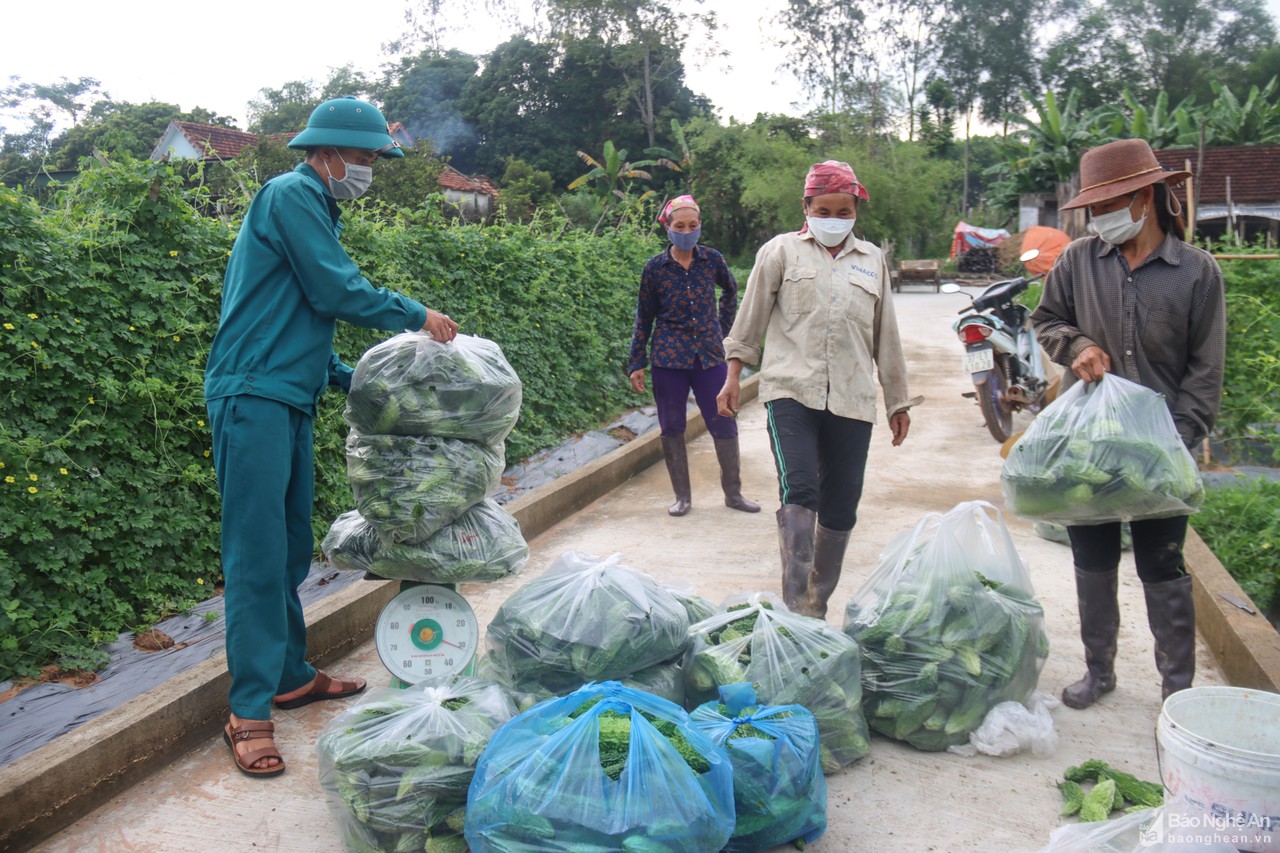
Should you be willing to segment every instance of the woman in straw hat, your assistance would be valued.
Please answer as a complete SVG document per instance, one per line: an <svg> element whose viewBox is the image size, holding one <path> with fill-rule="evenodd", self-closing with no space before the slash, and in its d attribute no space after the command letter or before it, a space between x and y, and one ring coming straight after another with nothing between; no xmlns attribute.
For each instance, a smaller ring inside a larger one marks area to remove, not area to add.
<svg viewBox="0 0 1280 853"><path fill-rule="evenodd" d="M1088 208L1094 235L1071 242L1049 273L1041 303L1032 316L1040 343L1054 361L1067 367L1064 388L1078 380L1097 381L1110 371L1163 394L1180 437L1190 447L1201 441L1213 427L1221 398L1225 345L1224 283L1221 271L1211 254L1183 242L1182 210L1170 187L1189 176L1189 172L1165 172L1146 141L1128 138L1085 152L1080 169L1082 191L1062 209ZM1195 624L1191 587L1182 552L1188 517L1178 517L1131 522L1134 559L1144 591L1164 697L1192 685L1195 660ZM1114 663L1119 622L1117 591L1121 524L1117 522L1068 528L1073 555L1087 674L1063 690L1062 699L1070 708L1086 708L1115 687Z"/></svg>
<svg viewBox="0 0 1280 853"><path fill-rule="evenodd" d="M852 234L859 203L870 198L848 163L831 160L811 166L803 190L804 229L775 236L759 250L737 319L725 341L729 375L718 397L721 414L732 415L738 410L742 364L762 363L760 388L779 480L780 509L777 514L782 565L783 600L792 610L823 618L841 573L842 563L860 500L876 404L876 373L880 379L894 447L905 441L910 423L909 409L921 399L908 399L906 368L891 298L888 270L880 249Z"/></svg>
<svg viewBox="0 0 1280 853"><path fill-rule="evenodd" d="M720 252L699 244L701 232L700 209L692 195L681 195L667 202L657 221L666 227L671 246L647 262L642 273L628 367L629 380L636 393L643 393L646 362L650 365L664 457L676 499L667 510L671 516L683 516L691 509L692 499L685 438L687 401L692 390L713 441L721 472L721 483L726 506L745 512L759 512L760 506L742 496L737 423L718 413L715 395L724 382L726 368L722 339L734 321L737 305L737 283Z"/></svg>

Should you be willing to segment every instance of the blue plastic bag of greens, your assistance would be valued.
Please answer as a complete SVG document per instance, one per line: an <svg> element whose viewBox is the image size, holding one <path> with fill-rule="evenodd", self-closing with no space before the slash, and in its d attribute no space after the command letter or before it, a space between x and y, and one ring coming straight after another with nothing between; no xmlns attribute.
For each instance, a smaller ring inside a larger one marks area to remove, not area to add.
<svg viewBox="0 0 1280 853"><path fill-rule="evenodd" d="M691 722L716 744L725 748L733 768L736 823L732 836L723 849L728 853L755 853L794 841L812 842L826 831L827 785L822 771L818 727L815 717L800 705L765 706L758 703L752 684L744 683L722 686L719 690L720 700L704 703L691 713Z"/></svg>
<svg viewBox="0 0 1280 853"><path fill-rule="evenodd" d="M685 710L662 698L612 682L591 683L566 696L548 700L515 717L495 733L478 762L468 794L464 836L473 853L705 853L722 849L734 828L733 769L724 750L693 726Z"/></svg>

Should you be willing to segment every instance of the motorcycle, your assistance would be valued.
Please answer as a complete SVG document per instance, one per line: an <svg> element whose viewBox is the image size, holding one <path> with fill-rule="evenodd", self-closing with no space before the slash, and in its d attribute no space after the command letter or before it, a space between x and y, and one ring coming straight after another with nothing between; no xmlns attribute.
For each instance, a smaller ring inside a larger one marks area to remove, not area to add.
<svg viewBox="0 0 1280 853"><path fill-rule="evenodd" d="M1045 375L1041 351L1030 321L1031 310L1013 300L1041 276L1020 277L993 283L972 299L970 305L962 309L951 327L965 347L964 367L971 375L976 391L964 396L976 396L988 430L996 442L1006 442L1012 434L1013 414L1022 411L1037 412L1048 402L1046 398L1050 385ZM960 293L960 286L951 281L942 285L940 291L947 293ZM1038 250L1029 250L1019 258L1024 264L1038 256Z"/></svg>

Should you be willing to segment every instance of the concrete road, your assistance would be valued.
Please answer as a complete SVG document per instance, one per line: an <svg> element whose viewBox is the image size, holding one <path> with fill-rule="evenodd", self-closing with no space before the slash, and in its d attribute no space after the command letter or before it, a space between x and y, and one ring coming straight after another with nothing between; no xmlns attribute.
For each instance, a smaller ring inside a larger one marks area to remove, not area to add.
<svg viewBox="0 0 1280 853"><path fill-rule="evenodd" d="M1051 758L965 756L923 752L877 736L868 757L829 779L829 831L810 848L821 853L1036 851L1060 822L1057 783L1066 767L1096 756L1148 780L1159 780L1154 733L1161 702L1140 584L1127 557L1122 566L1118 690L1084 713L1060 707L1054 714L1060 744ZM36 848L69 853L144 851L340 851L342 847L318 784L314 744L319 730L339 709L328 702L277 714L278 739L290 768L276 780L250 780L235 772L222 739L211 740ZM669 519L664 510L671 498L665 470L656 465L535 539L524 580L544 570L556 556L571 549L600 555L622 552L625 562L664 580L688 582L713 601L742 590L778 590L779 561L773 512L779 504L761 404L751 402L741 414L744 492L766 506L757 516L723 508L712 441L704 435L691 445L695 509L683 519ZM912 392L926 395L926 403L915 410L907 444L893 449L883 421L875 429L864 497L829 619L839 626L846 601L876 567L879 553L894 535L914 525L925 511L945 511L960 501L982 499L1001 506L999 448L988 435L975 402L960 395L972 388L960 367L961 347L948 327L963 296L906 292L894 296L911 371ZM1054 695L1083 672L1069 548L1037 538L1029 523L1005 517L1020 553L1030 564L1037 594L1044 606L1052 650L1040 686ZM385 685L388 676L368 643L330 670ZM521 580L462 589L484 625ZM1224 683L1212 658L1201 649L1197 684Z"/></svg>

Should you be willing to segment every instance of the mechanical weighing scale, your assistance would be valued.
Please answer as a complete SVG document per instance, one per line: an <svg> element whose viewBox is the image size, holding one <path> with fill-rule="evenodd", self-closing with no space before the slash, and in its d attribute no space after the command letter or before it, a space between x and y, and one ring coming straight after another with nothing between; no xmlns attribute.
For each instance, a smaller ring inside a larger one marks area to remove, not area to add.
<svg viewBox="0 0 1280 853"><path fill-rule="evenodd" d="M400 591L384 606L375 623L374 642L381 662L392 675L394 687L407 687L425 680L463 674L472 674L479 641L479 625L474 611L453 585L447 585L402 581Z"/></svg>

